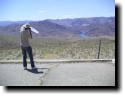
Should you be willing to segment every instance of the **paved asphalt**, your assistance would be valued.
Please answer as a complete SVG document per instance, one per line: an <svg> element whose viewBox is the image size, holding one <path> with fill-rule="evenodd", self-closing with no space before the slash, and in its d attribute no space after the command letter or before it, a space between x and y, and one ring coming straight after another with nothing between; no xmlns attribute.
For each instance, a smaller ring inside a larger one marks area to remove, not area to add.
<svg viewBox="0 0 125 96"><path fill-rule="evenodd" d="M31 70L30 67L30 63L28 66L29 69L28 70L24 70L22 66L22 64L0 64L0 86L115 86L115 68L114 64L100 63L72 63L68 64L36 64L37 70Z"/></svg>

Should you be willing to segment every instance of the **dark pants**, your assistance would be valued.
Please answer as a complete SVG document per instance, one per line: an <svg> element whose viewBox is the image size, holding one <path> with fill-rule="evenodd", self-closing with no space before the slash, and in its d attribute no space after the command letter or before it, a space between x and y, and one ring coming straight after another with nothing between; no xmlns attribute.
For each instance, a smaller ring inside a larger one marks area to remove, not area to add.
<svg viewBox="0 0 125 96"><path fill-rule="evenodd" d="M21 46L23 57L23 66L26 67L27 67L27 59L26 61L27 57L27 53L28 54L30 59L31 67L35 67L32 53L32 49L29 45L29 47L25 47Z"/></svg>

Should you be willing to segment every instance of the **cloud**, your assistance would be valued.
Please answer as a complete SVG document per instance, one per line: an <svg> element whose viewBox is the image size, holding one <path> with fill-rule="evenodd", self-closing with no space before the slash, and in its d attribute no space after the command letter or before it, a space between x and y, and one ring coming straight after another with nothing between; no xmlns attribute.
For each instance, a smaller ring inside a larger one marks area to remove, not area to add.
<svg viewBox="0 0 125 96"><path fill-rule="evenodd" d="M64 18L74 18L78 16L75 14L67 14L61 17Z"/></svg>
<svg viewBox="0 0 125 96"><path fill-rule="evenodd" d="M40 10L37 12L42 14L48 12L45 10Z"/></svg>

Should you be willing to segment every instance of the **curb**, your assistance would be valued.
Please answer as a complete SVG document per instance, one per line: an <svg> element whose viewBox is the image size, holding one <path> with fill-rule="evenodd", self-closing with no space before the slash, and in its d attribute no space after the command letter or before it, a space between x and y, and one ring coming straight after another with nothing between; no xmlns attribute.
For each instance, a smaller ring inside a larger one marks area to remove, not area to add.
<svg viewBox="0 0 125 96"><path fill-rule="evenodd" d="M69 59L71 60L63 59L64 60L60 59L56 59L54 60L35 60L35 63L74 63L87 62L108 62L115 63L115 59ZM3 63L1 64L5 63L3 64L7 63L5 64L10 63L23 63L22 60L0 60L0 64ZM27 60L28 63L31 63L29 62L31 61Z"/></svg>

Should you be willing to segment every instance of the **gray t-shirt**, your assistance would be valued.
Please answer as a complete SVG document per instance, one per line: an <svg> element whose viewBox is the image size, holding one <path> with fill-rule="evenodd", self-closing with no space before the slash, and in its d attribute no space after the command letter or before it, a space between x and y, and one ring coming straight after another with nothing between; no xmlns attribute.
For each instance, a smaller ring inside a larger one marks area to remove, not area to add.
<svg viewBox="0 0 125 96"><path fill-rule="evenodd" d="M29 47L30 46L29 39L31 36L30 30L25 30L20 32L21 34L21 38L20 45L24 47Z"/></svg>

